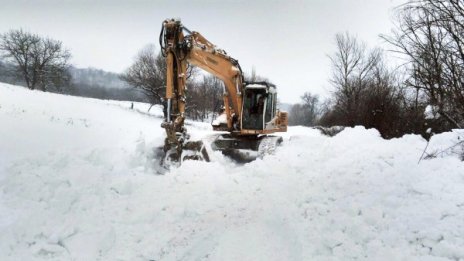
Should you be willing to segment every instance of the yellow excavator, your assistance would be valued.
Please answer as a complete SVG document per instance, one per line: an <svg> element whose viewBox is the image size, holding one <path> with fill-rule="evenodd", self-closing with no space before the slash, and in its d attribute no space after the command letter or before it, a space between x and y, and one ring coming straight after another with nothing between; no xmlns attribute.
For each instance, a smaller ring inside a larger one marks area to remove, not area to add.
<svg viewBox="0 0 464 261"><path fill-rule="evenodd" d="M267 82L246 82L242 70L237 60L231 57L223 50L218 48L198 32L188 30L178 19L168 19L163 22L159 40L162 53L165 58L167 67L166 90L166 117L161 126L165 129L167 135L163 149L165 154L163 165L179 164L185 159L210 160L204 141L191 141L184 125L186 103L188 99L186 95L187 66L196 66L208 72L223 81L225 86L223 96L224 110L217 120L213 122L213 130L220 131L218 135L209 138L210 147L214 150L218 150L237 160L246 162L270 152L282 141L282 137L269 135L276 132L287 132L288 114L277 109L277 94L275 85ZM256 152L250 155L249 151Z"/></svg>

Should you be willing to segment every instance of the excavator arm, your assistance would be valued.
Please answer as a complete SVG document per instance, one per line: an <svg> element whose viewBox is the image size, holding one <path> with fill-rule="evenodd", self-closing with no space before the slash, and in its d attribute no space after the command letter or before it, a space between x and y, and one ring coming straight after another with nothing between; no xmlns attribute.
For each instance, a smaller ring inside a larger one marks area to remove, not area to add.
<svg viewBox="0 0 464 261"><path fill-rule="evenodd" d="M194 65L210 73L223 81L226 89L224 96L224 106L226 110L227 118L227 126L231 131L233 127L233 118L240 118L240 109L242 105L242 92L244 80L242 72L238 61L227 55L225 51L217 48L198 32L191 32L187 29L177 20L166 20L163 24L162 32L160 36L160 41L163 53L166 57L167 71L166 93L167 107L167 123L172 122L176 127L177 131L181 131L184 119L185 107L185 93L186 87L187 65ZM189 33L184 36L184 32Z"/></svg>

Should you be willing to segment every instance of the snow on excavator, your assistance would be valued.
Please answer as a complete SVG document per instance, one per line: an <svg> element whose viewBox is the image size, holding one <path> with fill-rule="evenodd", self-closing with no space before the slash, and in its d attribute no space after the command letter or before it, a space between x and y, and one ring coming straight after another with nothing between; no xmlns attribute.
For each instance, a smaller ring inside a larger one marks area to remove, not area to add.
<svg viewBox="0 0 464 261"><path fill-rule="evenodd" d="M219 49L198 32L188 30L179 20L169 19L163 22L159 40L163 55L166 60L167 69L166 88L166 117L161 126L165 128L167 136L165 140L163 165L180 164L183 160L192 159L209 161L210 159L205 143L213 150L220 150L224 154L242 162L247 162L272 151L282 141L282 137L269 135L276 132L286 132L288 123L288 113L277 110L277 94L275 85L265 82L246 82L239 64L237 60L227 55L225 51ZM184 125L185 118L187 65L196 66L210 73L224 82L224 92L223 97L224 111L213 124L213 130L222 132L204 140L191 141Z"/></svg>

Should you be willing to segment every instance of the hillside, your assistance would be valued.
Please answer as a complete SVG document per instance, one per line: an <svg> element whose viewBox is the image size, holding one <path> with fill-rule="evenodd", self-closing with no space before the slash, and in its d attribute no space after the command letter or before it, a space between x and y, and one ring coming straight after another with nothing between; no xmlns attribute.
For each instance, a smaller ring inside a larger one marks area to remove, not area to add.
<svg viewBox="0 0 464 261"><path fill-rule="evenodd" d="M134 101L148 102L147 96L137 89L130 86L119 78L118 74L94 68L77 68L72 65L69 69L69 73L71 77L71 81L68 85L58 89L50 86L47 91L76 96L103 99L107 99L127 101L127 100ZM3 83L16 84L26 86L26 84L14 74L16 70L14 65L0 60L0 82Z"/></svg>
<svg viewBox="0 0 464 261"><path fill-rule="evenodd" d="M147 114L148 104L136 103L132 111L130 102L107 101L31 91L21 87L0 83L0 260L353 260L464 260L464 164L455 153L441 153L435 158L418 162L426 143L420 136L408 135L398 139L383 140L376 130L367 130L362 127L348 128L334 137L325 137L312 128L292 127L283 135L284 141L275 154L241 166L216 153L211 163L190 161L161 175L154 149L163 144L162 113L160 108L154 108ZM441 151L463 138L463 129L434 136L427 151ZM189 122L189 131L197 138L212 132L207 124Z"/></svg>

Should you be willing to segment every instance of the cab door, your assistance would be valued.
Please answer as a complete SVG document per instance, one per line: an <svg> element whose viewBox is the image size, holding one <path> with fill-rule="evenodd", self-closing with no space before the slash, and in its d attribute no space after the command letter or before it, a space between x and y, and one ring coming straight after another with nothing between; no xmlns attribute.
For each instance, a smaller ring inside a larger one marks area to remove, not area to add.
<svg viewBox="0 0 464 261"><path fill-rule="evenodd" d="M246 89L245 92L245 98L243 103L242 116L242 129L255 130L263 130L265 126L265 120L267 97L265 90L255 89Z"/></svg>

